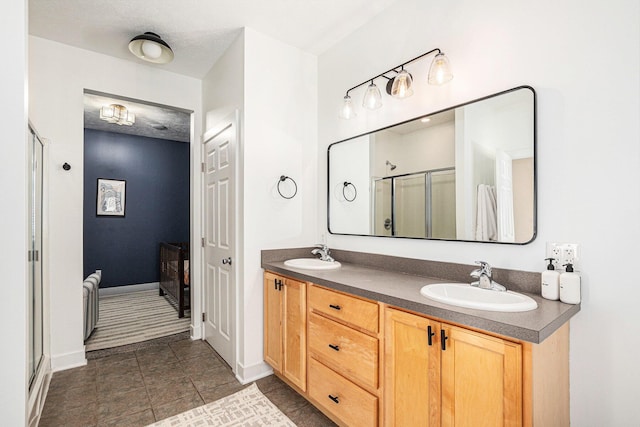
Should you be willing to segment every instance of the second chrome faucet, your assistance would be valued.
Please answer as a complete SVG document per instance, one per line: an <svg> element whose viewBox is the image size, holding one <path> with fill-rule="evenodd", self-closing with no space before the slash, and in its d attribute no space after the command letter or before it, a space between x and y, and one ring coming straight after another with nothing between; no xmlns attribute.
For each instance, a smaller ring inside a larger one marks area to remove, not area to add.
<svg viewBox="0 0 640 427"><path fill-rule="evenodd" d="M487 262L481 261L476 261L476 264L480 264L480 268L472 271L470 275L478 280L471 283L471 286L476 286L480 288L485 289L499 291L506 291L505 287L493 281L492 274L492 268Z"/></svg>
<svg viewBox="0 0 640 427"><path fill-rule="evenodd" d="M330 250L326 244L317 244L315 249L312 250L312 254L321 256L318 258L323 261L332 262L336 261L331 257L330 252Z"/></svg>

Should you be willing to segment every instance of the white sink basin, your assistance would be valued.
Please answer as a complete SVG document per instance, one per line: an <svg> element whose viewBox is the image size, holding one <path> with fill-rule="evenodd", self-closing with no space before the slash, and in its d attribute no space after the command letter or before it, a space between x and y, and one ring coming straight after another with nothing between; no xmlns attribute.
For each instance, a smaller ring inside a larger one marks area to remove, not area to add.
<svg viewBox="0 0 640 427"><path fill-rule="evenodd" d="M299 258L295 259L286 260L284 263L286 266L295 268L313 270L332 270L337 269L341 267L341 263L336 261L328 262L330 261L323 261L319 259L315 258Z"/></svg>
<svg viewBox="0 0 640 427"><path fill-rule="evenodd" d="M423 286L420 292L423 296L436 301L456 306L489 311L510 312L517 312L533 310L537 308L537 303L531 298L525 295L509 291L504 292L491 290L481 289L477 287L462 283L439 283Z"/></svg>

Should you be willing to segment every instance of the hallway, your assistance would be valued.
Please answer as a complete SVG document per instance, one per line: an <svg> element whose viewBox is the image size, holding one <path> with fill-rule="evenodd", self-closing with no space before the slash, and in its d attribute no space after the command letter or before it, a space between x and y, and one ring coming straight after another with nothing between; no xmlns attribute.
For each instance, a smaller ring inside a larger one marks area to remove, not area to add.
<svg viewBox="0 0 640 427"><path fill-rule="evenodd" d="M86 366L55 373L51 382L39 427L82 426L144 426L232 394L244 388L236 379L229 368L205 341L182 340L157 344L122 353L114 354L89 360ZM308 402L274 375L255 381L260 391L298 426L321 427L335 425Z"/></svg>

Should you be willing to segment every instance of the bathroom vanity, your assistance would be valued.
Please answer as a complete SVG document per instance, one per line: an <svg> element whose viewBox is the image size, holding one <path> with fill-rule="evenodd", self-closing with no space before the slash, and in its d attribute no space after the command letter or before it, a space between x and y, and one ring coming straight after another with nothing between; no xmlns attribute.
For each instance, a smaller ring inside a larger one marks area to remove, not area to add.
<svg viewBox="0 0 640 427"><path fill-rule="evenodd" d="M456 425L569 426L569 320L581 307L542 299L534 291L540 274L496 269L495 278L510 289L529 294L539 304L536 310L516 313L491 312L457 307L429 300L420 294L420 287L435 282L469 280L470 266L334 250L333 255L342 263L341 268L330 271L314 271L285 266L283 260L309 255L309 248L263 251L265 317L264 346L265 361L273 367L275 373L338 424L348 426L452 426Z"/></svg>

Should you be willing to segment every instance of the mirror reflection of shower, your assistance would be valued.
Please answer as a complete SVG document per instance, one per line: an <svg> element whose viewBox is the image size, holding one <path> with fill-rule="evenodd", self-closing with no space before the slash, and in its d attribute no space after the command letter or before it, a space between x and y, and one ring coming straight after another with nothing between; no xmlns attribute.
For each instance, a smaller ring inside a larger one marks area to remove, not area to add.
<svg viewBox="0 0 640 427"><path fill-rule="evenodd" d="M397 165L393 164L388 160L386 160L386 165L389 166L390 170L392 171L396 169Z"/></svg>

